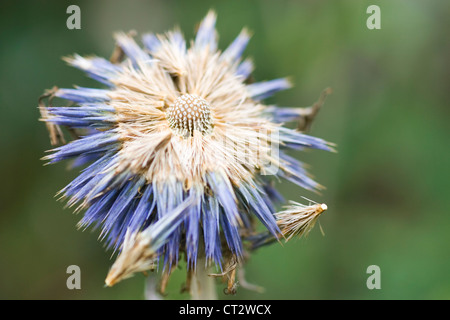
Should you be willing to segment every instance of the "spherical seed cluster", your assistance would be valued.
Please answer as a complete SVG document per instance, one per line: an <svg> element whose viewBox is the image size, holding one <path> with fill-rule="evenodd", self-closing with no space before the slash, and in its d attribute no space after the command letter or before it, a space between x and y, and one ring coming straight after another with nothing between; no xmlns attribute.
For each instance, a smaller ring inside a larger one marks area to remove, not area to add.
<svg viewBox="0 0 450 320"><path fill-rule="evenodd" d="M176 99L174 103L170 107L167 112L167 117L170 127L179 134L183 135L185 137L193 136L195 130L200 131L203 135L207 134L211 131L212 125L210 113L210 106L208 102L198 96L189 94L185 94Z"/></svg>

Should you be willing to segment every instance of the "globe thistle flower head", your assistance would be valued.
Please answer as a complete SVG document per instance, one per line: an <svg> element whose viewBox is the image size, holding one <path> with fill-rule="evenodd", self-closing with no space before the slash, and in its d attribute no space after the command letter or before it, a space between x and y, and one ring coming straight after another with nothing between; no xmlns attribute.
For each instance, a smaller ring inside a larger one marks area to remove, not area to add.
<svg viewBox="0 0 450 320"><path fill-rule="evenodd" d="M76 55L65 60L102 84L104 88L57 88L45 96L52 98L56 97L72 102L71 106L56 106L40 107L54 144L62 135L62 126L75 134L75 140L54 149L44 159L51 163L72 159L74 167L84 166L79 175L60 192L70 205L85 212L79 224L81 228L92 226L101 228L100 238L105 240L107 245L120 253L106 281L110 285L137 272L161 266L168 274L184 255L188 270L197 270L200 257L206 265L215 264L220 270L228 258L242 263L245 251L244 243L256 233L254 221L259 220L274 240L284 236L273 207L280 199L270 175L285 179L309 190L321 188L307 173L302 163L286 153L288 149L301 150L308 148L333 151L332 144L284 126L281 122L298 118L298 114L283 108L266 105L261 101L277 92L292 87L286 78L250 83L249 79L253 69L252 62L241 57L251 36L245 28L223 52L217 48L216 15L211 11L201 23L195 38L188 47L181 32L174 30L163 35L145 34L142 38L143 47L139 46L130 34L116 33L117 49L111 60L98 57L83 57Z"/></svg>

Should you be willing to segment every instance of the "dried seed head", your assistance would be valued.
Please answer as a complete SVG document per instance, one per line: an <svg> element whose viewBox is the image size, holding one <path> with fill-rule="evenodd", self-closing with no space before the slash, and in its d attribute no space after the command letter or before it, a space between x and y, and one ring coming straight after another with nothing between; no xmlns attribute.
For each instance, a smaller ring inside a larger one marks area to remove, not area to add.
<svg viewBox="0 0 450 320"><path fill-rule="evenodd" d="M108 88L56 88L44 94L39 107L54 144L63 139L60 125L77 134L73 141L56 148L45 159L51 163L73 159L73 166L85 165L79 177L61 191L70 206L78 204L80 209L88 209L79 226L102 225L101 239L106 238L107 246L120 252L105 281L109 287L137 272L162 269L161 292L166 287L170 274L179 264L179 256L184 255L188 273L200 272L192 279L194 284L210 262L219 267L227 260L221 275L228 280L227 293L235 293L237 265L244 263L248 253L244 242L250 242L252 250L285 237L288 241L291 237L307 235L326 205L304 206L296 203L274 216L272 202L279 199L276 190L263 175L283 178L309 190L319 189L319 185L308 176L301 162L279 150L312 148L333 151L330 143L283 126L282 122L289 122L299 117L307 118L305 130L318 109L313 106L305 112L265 105L263 100L292 86L285 78L248 83L252 76L253 64L241 56L251 36L245 30L223 51L218 50L215 13L211 11L198 27L198 33L189 48L179 29L162 35L145 34L142 39L145 48L140 48L130 34L118 33L116 39L119 54L110 61L104 58L75 56L66 60ZM75 106L59 107L51 105L54 97L73 102ZM260 219L268 231L258 233L252 222ZM47 106L41 102L44 98L49 100ZM241 277L240 284L245 285Z"/></svg>
<svg viewBox="0 0 450 320"><path fill-rule="evenodd" d="M194 130L198 130L204 135L209 134L212 128L212 123L210 113L210 106L208 102L198 96L189 94L184 94L175 100L175 101L170 107L167 112L167 117L170 127L177 133L186 137L194 136Z"/></svg>
<svg viewBox="0 0 450 320"><path fill-rule="evenodd" d="M287 206L285 211L280 212L276 213L277 223L281 230L282 235L286 238L286 242L295 236L307 236L310 231L314 226L318 218L322 213L328 209L327 204L315 204L306 206L296 202L290 200L291 205Z"/></svg>

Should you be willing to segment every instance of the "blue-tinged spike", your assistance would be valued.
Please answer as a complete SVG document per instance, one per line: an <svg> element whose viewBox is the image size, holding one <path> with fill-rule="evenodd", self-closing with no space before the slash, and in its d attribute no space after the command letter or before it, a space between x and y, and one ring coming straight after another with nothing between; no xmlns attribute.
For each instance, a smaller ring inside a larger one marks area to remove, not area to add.
<svg viewBox="0 0 450 320"><path fill-rule="evenodd" d="M87 117L93 115L93 114L84 108L82 107L51 107L47 108L50 114L57 116L64 117L75 118L75 119ZM97 111L97 115L101 113ZM91 109L89 110L93 110L95 109Z"/></svg>
<svg viewBox="0 0 450 320"><path fill-rule="evenodd" d="M70 167L71 169L82 166L88 163L90 163L96 161L101 158L104 154L103 152L97 152L99 153L95 153L85 154L78 157L71 163Z"/></svg>
<svg viewBox="0 0 450 320"><path fill-rule="evenodd" d="M312 191L318 189L319 184L309 177L301 162L285 154L280 152L279 156L282 161L281 165L281 169L277 173L279 176L292 182L308 190Z"/></svg>
<svg viewBox="0 0 450 320"><path fill-rule="evenodd" d="M163 218L183 201L183 186L174 179L169 179L163 184L153 183L154 190L154 194L156 202L157 214L158 220ZM181 228L176 228L172 233L170 238L161 250L160 254L164 253L164 269L167 268L170 270L173 263L178 261L179 242L181 235Z"/></svg>
<svg viewBox="0 0 450 320"><path fill-rule="evenodd" d="M170 271L173 265L177 265L179 257L179 250L182 231L181 225L173 231L170 238L165 246L164 268L167 268L168 271ZM176 182L172 182L172 183L167 190L169 191L168 196L172 199L170 200L167 208L168 212L171 211L180 204L183 200L183 187L182 183ZM164 215L168 214L166 211Z"/></svg>
<svg viewBox="0 0 450 320"><path fill-rule="evenodd" d="M161 44L160 40L158 38L155 34L151 33L147 33L142 36L142 41L144 46L150 53L154 53L155 52L160 48Z"/></svg>
<svg viewBox="0 0 450 320"><path fill-rule="evenodd" d="M272 186L271 182L268 182L263 185L263 188L266 194L268 195L272 202L278 203L282 203L285 201L284 197L280 194L276 188Z"/></svg>
<svg viewBox="0 0 450 320"><path fill-rule="evenodd" d="M291 174L290 172L286 171L280 171L278 175L283 178L305 189L313 191L318 189L319 184L315 182L315 181L308 177L303 175Z"/></svg>
<svg viewBox="0 0 450 320"><path fill-rule="evenodd" d="M58 89L55 93L55 96L64 99L79 103L102 102L109 101L110 99L109 95L110 91L103 89L96 89L80 87L76 87L75 89L65 88Z"/></svg>
<svg viewBox="0 0 450 320"><path fill-rule="evenodd" d="M249 241L251 245L250 248L252 251L273 243L278 240L272 234L266 231L245 238L245 241Z"/></svg>
<svg viewBox="0 0 450 320"><path fill-rule="evenodd" d="M232 223L226 213L221 212L219 216L220 218L222 229L224 233L226 241L232 253L236 255L239 258L241 258L243 254L243 249L238 226Z"/></svg>
<svg viewBox="0 0 450 320"><path fill-rule="evenodd" d="M74 107L49 107L46 109L50 112L48 113L59 116L79 118L109 114L115 113L115 108L112 106L100 103L90 104L83 103L78 106Z"/></svg>
<svg viewBox="0 0 450 320"><path fill-rule="evenodd" d="M150 56L135 42L133 38L124 34L120 33L115 36L117 43L127 56L132 62L135 67L139 67L139 63L149 63L151 60Z"/></svg>
<svg viewBox="0 0 450 320"><path fill-rule="evenodd" d="M66 58L65 60L71 65L79 69L84 71L92 78L100 82L110 86L113 85L111 81L118 76L122 69L120 66L116 65L105 59L100 57L85 58L75 54L73 58Z"/></svg>
<svg viewBox="0 0 450 320"><path fill-rule="evenodd" d="M93 112L97 111L104 112L112 112L112 113L116 112L116 110L114 106L109 104L103 103L93 102L95 103L86 102L88 103L79 103L78 106L72 107L62 107L65 108L69 109L71 108L75 109L80 108L86 110L92 110Z"/></svg>
<svg viewBox="0 0 450 320"><path fill-rule="evenodd" d="M245 60L239 64L236 70L236 75L241 76L243 79L247 79L253 71L254 70L254 66L251 60L247 59Z"/></svg>
<svg viewBox="0 0 450 320"><path fill-rule="evenodd" d="M195 42L195 47L201 49L208 46L210 51L215 51L217 48L217 38L215 28L216 18L216 14L212 11L210 11L200 24L199 28L196 35Z"/></svg>
<svg viewBox="0 0 450 320"><path fill-rule="evenodd" d="M197 256L199 240L199 230L201 214L202 205L202 196L195 190L191 188L190 193L197 199L195 204L189 208L189 213L185 219L186 245L186 249L187 263L189 268L196 269Z"/></svg>
<svg viewBox="0 0 450 320"><path fill-rule="evenodd" d="M277 92L288 89L292 87L291 83L285 78L281 78L277 79L254 83L247 86L249 94L253 99L258 100L264 99L271 96Z"/></svg>
<svg viewBox="0 0 450 320"><path fill-rule="evenodd" d="M58 193L64 193L68 196L75 194L79 189L95 176L104 171L106 166L108 165L112 155L111 153L108 153L81 171L80 175L79 175L71 182Z"/></svg>
<svg viewBox="0 0 450 320"><path fill-rule="evenodd" d="M240 192L239 193L237 188L235 195L236 194L237 199L239 206L240 217L242 221L242 223L241 227L251 229L253 228L253 224L251 218L254 214L251 208L248 203Z"/></svg>
<svg viewBox="0 0 450 320"><path fill-rule="evenodd" d="M242 223L237 206L235 194L233 189L228 179L221 174L210 173L206 175L207 181L211 188L214 194L214 196L218 198L220 204L223 208L231 224L235 225L239 225Z"/></svg>
<svg viewBox="0 0 450 320"><path fill-rule="evenodd" d="M241 57L250 39L250 35L246 29L244 29L228 47L223 53L221 57L226 60L228 60L232 62L234 62L238 61Z"/></svg>
<svg viewBox="0 0 450 320"><path fill-rule="evenodd" d="M153 196L153 186L149 184L143 187L141 191L142 195L139 200L138 204L132 218L128 224L128 227L132 233L140 230L149 220L152 213L156 205L156 202Z"/></svg>
<svg viewBox="0 0 450 320"><path fill-rule="evenodd" d="M112 177L108 183L108 189L117 188L119 189L124 186L126 182L134 178L135 178L135 174L130 171L126 170L120 173L114 173ZM93 190L93 192L98 192L103 191L103 189L99 190ZM111 167L115 166L116 163L111 163ZM110 169L108 167L105 171Z"/></svg>
<svg viewBox="0 0 450 320"><path fill-rule="evenodd" d="M119 136L117 133L109 131L105 131L83 137L79 139L57 148L52 151L56 151L56 152L44 158L50 160L50 163L52 163L78 156L82 154L89 153L94 153L106 151L115 149L119 140Z"/></svg>
<svg viewBox="0 0 450 320"><path fill-rule="evenodd" d="M275 106L271 106L266 109L266 112L270 113L272 120L273 121L279 123L289 122L294 121L298 121L298 119L303 116L299 113L298 108L290 108L288 107L284 108Z"/></svg>
<svg viewBox="0 0 450 320"><path fill-rule="evenodd" d="M144 185L145 181L145 177L135 177L137 178L127 181L121 189L119 194L114 204L108 212L105 218L104 225L104 231L108 232L115 225L123 225L119 221L119 216L128 209L127 208L133 200L137 195L140 188Z"/></svg>
<svg viewBox="0 0 450 320"><path fill-rule="evenodd" d="M132 218L135 210L138 204L138 199L134 198L129 204L117 217L116 222L112 225L108 234L107 247L113 247L114 251L120 248L125 238L127 230L127 226Z"/></svg>
<svg viewBox="0 0 450 320"><path fill-rule="evenodd" d="M213 259L215 263L220 263L222 258L220 244L219 209L219 204L217 198L213 196L208 196L206 202L203 206L202 215L203 230L205 253L207 260Z"/></svg>
<svg viewBox="0 0 450 320"><path fill-rule="evenodd" d="M115 173L110 169L116 164L117 156L115 155L110 157L109 161L104 163L99 172L94 175L91 175L88 180L84 180L83 184L76 185L72 187L66 191L66 196L71 196L72 198L68 201L68 205L71 206L79 201L84 198L83 205L90 203L92 199L98 196L102 192L107 189L112 189L110 182L115 178Z"/></svg>
<svg viewBox="0 0 450 320"><path fill-rule="evenodd" d="M279 233L279 229L277 225L276 220L273 215L274 214L267 205L265 201L257 189L249 185L242 183L239 188L239 190L245 200L251 207L254 213L267 229L275 236Z"/></svg>
<svg viewBox="0 0 450 320"><path fill-rule="evenodd" d="M177 30L169 34L169 38L172 43L178 48L179 52L185 52L186 50L186 42L182 34L179 30Z"/></svg>
<svg viewBox="0 0 450 320"><path fill-rule="evenodd" d="M118 194L118 190L112 190L98 197L97 197L91 205L86 211L82 219L78 224L78 228L86 228L95 223L95 228L98 228L109 210L114 203Z"/></svg>
<svg viewBox="0 0 450 320"><path fill-rule="evenodd" d="M279 136L280 140L284 145L293 149L297 149L301 150L306 147L310 148L317 149L334 152L334 149L332 148L330 143L322 139L304 134L294 130L282 127L279 127Z"/></svg>
<svg viewBox="0 0 450 320"><path fill-rule="evenodd" d="M71 197L67 203L68 206L71 206L83 199L83 204L88 204L94 196L98 196L99 192L92 194L93 190L99 190L101 185L102 190L107 188L107 183L102 183L105 176L112 177L113 173L106 173L102 172L92 177L86 184L81 187L77 189L75 193L73 193ZM93 196L88 196L91 194Z"/></svg>
<svg viewBox="0 0 450 320"><path fill-rule="evenodd" d="M264 196L262 197L266 205L269 209L272 212L276 212L276 210L272 201L272 200L268 194L266 192L266 196ZM264 191L265 193L265 190Z"/></svg>
<svg viewBox="0 0 450 320"><path fill-rule="evenodd" d="M51 122L58 125L71 127L74 128L86 128L91 127L107 129L112 127L113 123L117 120L111 116L102 116L98 117L75 118L59 117L53 117L45 120Z"/></svg>
<svg viewBox="0 0 450 320"><path fill-rule="evenodd" d="M105 168L106 169L96 176L85 186L79 192L79 193L75 196L79 198L81 194L85 198L83 203L90 203L94 199L100 195L111 190L115 189L120 190L123 185L132 177L132 173L124 173L116 175L114 171L110 170L115 163L113 160L111 165Z"/></svg>
<svg viewBox="0 0 450 320"><path fill-rule="evenodd" d="M152 224L146 229L141 233L141 237L149 239L150 246L155 252L159 251L162 247L172 236L173 232L179 228L181 223L183 222L186 216L190 212L187 209L196 204L196 197L191 195L182 202L176 207L170 211L163 217L156 222Z"/></svg>
<svg viewBox="0 0 450 320"><path fill-rule="evenodd" d="M243 208L241 216L243 221L243 224L246 229L253 229L253 224L251 218L252 216L256 216L254 210L250 205L246 199L242 194L242 193L237 192L237 196L240 204ZM272 202L268 195L266 195L261 197L270 212L274 212L276 211ZM262 194L266 191L263 189Z"/></svg>
<svg viewBox="0 0 450 320"><path fill-rule="evenodd" d="M160 184L154 181L153 184L153 191L156 202L157 214L158 219L163 217L166 213L170 211L179 203L175 200L180 197L176 191L175 184L175 180L169 177L168 181Z"/></svg>
<svg viewBox="0 0 450 320"><path fill-rule="evenodd" d="M69 117L65 116L56 117L49 119L49 121L54 122L62 122L66 121L69 123L74 122L72 123L77 123L77 122L81 124L85 123L87 124L92 123L96 123L100 124L103 122L108 122L108 125L111 126L111 123L116 121L115 120L114 116L110 115L94 115L90 116L81 117L67 116Z"/></svg>
<svg viewBox="0 0 450 320"><path fill-rule="evenodd" d="M220 237L216 237L216 242L214 256L214 261L221 271L223 271L222 263L223 257L222 259L221 243L221 239Z"/></svg>

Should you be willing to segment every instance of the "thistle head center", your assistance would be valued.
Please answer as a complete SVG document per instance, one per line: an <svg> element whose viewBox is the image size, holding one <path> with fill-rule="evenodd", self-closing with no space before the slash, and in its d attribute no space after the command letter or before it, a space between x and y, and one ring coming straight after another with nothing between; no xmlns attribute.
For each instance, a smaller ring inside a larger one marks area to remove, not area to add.
<svg viewBox="0 0 450 320"><path fill-rule="evenodd" d="M175 100L175 101L169 108L167 112L167 117L170 127L177 133L186 137L193 136L196 129L204 135L208 134L212 128L212 123L210 113L210 106L207 101L196 95L188 94L184 94Z"/></svg>

